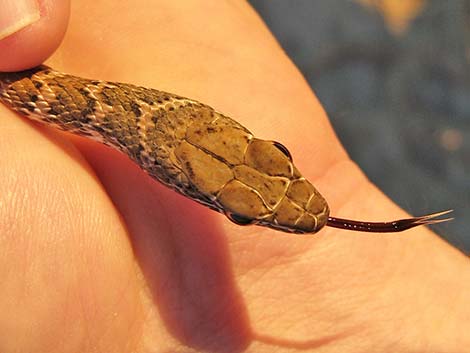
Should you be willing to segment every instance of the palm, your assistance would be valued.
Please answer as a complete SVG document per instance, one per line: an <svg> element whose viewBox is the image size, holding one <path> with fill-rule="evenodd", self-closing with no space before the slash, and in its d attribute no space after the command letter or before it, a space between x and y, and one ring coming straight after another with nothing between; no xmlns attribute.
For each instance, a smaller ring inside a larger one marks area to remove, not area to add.
<svg viewBox="0 0 470 353"><path fill-rule="evenodd" d="M305 236L288 235L257 227L241 227L154 182L123 156L100 145L31 125L6 112L6 127L15 131L15 138L9 138L17 157L7 160L21 187L17 193L30 197L24 216L23 238L15 241L9 267L22 266L26 257L33 264L34 296L27 297L39 315L48 315L52 326L44 329L80 340L86 331L87 339L112 351L144 344L170 350L181 344L218 351L242 349L250 344L257 345L257 351L272 351L272 347L311 349L337 339L359 340L375 319L363 314L391 304L387 295L378 299L375 294L392 280L409 283L420 276L415 267L416 248L426 236L428 245L420 251L429 252L440 241L423 228L404 235L362 235L327 229L317 235ZM196 6L187 12L165 2L138 10L136 5L110 5L111 1L84 1L72 9L72 20L64 43L48 63L58 69L83 76L138 84L161 89L198 99L235 118L261 138L279 140L290 149L297 165L327 198L333 211L352 218L386 220L404 215L367 181L348 159L331 129L323 111L300 76L248 9L243 7L236 19L226 15L230 10L223 5L213 9L209 20L205 8ZM401 293L405 302L415 294L412 284ZM396 313L388 309L380 313L386 319Z"/></svg>

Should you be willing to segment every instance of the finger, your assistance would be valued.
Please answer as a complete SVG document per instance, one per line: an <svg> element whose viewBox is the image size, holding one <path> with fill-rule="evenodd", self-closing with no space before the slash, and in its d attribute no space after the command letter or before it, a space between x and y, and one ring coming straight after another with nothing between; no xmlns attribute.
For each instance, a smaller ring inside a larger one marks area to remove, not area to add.
<svg viewBox="0 0 470 353"><path fill-rule="evenodd" d="M59 45L65 33L69 17L70 5L70 0L0 0L0 54L0 71L16 71L32 67L41 63L54 52Z"/></svg>

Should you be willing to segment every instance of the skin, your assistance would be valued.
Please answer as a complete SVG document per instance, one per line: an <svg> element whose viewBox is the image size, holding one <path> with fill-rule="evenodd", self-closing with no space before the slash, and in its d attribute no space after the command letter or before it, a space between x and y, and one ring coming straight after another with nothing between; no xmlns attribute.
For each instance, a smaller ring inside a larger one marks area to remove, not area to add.
<svg viewBox="0 0 470 353"><path fill-rule="evenodd" d="M470 265L466 257L423 226L398 234L366 234L326 228L316 235L290 235L258 227L242 227L154 182L122 155L103 146L29 122L0 106L0 156L0 277L2 281L0 300L0 352L182 352L205 351L228 352L461 352L470 345L469 318ZM237 119L261 138L278 140L289 148L299 169L310 179L328 200L334 216L378 221L402 218L408 216L371 184L346 154L332 130L323 109L304 80L248 4L236 1L89 1L74 1L67 33L60 44L67 24L68 2L48 0L42 3L42 20L0 42L0 59L0 71L34 66L59 47L46 63L56 69L87 77L127 82L158 88L200 100Z"/></svg>

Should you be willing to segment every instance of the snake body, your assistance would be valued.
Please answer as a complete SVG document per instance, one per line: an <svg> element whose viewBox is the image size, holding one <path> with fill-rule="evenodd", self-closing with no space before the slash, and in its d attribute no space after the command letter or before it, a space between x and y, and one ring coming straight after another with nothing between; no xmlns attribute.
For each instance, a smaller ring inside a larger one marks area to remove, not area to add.
<svg viewBox="0 0 470 353"><path fill-rule="evenodd" d="M59 72L44 65L30 70L13 73L0 73L0 100L8 107L29 118L66 131L95 140L123 152L153 178L187 197L226 215L231 220L239 224L258 224L286 232L303 233L315 233L328 222L329 208L325 200L310 182L304 178L294 165L290 154L284 146L277 142L258 139L238 122L197 101L154 89L145 88L129 84L87 79Z"/></svg>

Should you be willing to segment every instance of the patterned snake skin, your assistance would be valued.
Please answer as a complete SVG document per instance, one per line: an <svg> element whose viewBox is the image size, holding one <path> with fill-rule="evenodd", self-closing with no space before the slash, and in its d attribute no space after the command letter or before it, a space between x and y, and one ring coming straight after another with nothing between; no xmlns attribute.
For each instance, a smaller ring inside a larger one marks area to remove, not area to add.
<svg viewBox="0 0 470 353"><path fill-rule="evenodd" d="M127 84L85 79L58 72L46 66L41 66L31 70L14 73L0 73L0 100L9 107L27 117L69 132L96 140L124 153L152 177L187 197L227 215L231 220L239 224L259 224L287 232L304 233L314 233L326 224L329 213L328 205L315 188L297 170L287 149L279 143L257 139L248 130L232 119L199 102L172 94Z"/></svg>

